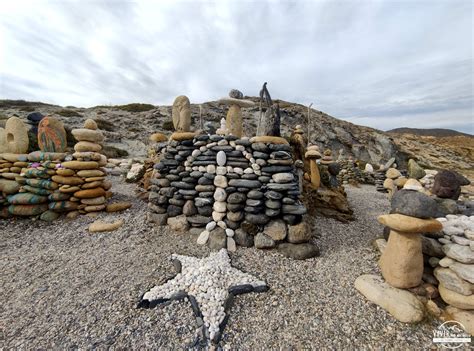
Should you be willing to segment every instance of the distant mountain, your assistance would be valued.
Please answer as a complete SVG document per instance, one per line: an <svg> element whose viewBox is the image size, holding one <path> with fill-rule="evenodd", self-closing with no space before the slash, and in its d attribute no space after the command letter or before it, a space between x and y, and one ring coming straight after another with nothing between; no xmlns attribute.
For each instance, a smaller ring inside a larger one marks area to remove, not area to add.
<svg viewBox="0 0 474 351"><path fill-rule="evenodd" d="M398 128L386 131L388 133L401 134L411 134L424 136L445 137L459 136L472 137L474 138L474 136L470 134L464 133L449 129L434 128L430 129L423 129L413 128L401 127L403 128Z"/></svg>

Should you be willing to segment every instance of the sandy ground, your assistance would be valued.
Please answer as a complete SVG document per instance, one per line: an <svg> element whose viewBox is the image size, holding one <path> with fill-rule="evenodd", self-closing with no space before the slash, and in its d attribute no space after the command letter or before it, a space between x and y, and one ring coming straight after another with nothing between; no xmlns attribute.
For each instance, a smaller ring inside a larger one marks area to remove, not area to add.
<svg viewBox="0 0 474 351"><path fill-rule="evenodd" d="M200 256L208 255L209 249L195 245L195 238L188 233L175 233L164 227L151 227L146 221L146 204L133 196L134 185L122 183L115 177L115 199L133 201L133 207L123 213L101 214L99 218L110 220L124 218L126 224L115 232L94 234L87 233L87 225L95 219L82 217L73 221L61 219L52 224L26 219L0 220L1 248L0 269L1 273L0 344L4 349L21 348L25 349L106 348L186 348L195 338L197 326L189 302L183 301L149 310L135 308L142 293L174 275L172 264L168 259L172 253ZM424 349L432 347L431 337L439 322L429 321L411 326L398 322L382 309L366 301L353 287L353 282L360 274L377 272L377 253L370 242L381 234L382 228L375 220L376 216L388 212L389 200L370 185L359 188L348 187L347 192L357 220L346 225L331 219L317 218L314 230L315 241L320 247L322 256L304 261L295 261L282 257L276 252L242 248L232 255L233 266L266 280L271 289L266 293L242 295L236 298L220 346L232 349L290 348L331 348L340 349L367 348Z"/></svg>

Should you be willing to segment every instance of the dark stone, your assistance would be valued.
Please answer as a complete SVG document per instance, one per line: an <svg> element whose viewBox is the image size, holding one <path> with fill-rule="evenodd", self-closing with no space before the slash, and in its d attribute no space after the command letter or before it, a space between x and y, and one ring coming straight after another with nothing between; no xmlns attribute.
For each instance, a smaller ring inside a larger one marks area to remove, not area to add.
<svg viewBox="0 0 474 351"><path fill-rule="evenodd" d="M191 190L179 189L178 192L183 195L185 196L189 196L193 197L196 196L197 192L196 190Z"/></svg>
<svg viewBox="0 0 474 351"><path fill-rule="evenodd" d="M254 239L252 235L248 234L245 230L239 228L235 230L234 239L237 245L244 247L253 247L254 243Z"/></svg>
<svg viewBox="0 0 474 351"><path fill-rule="evenodd" d="M245 231L248 234L253 236L257 234L259 229L257 225L248 221L245 221L241 223L241 229Z"/></svg>
<svg viewBox="0 0 474 351"><path fill-rule="evenodd" d="M267 183L270 182L271 178L272 177L266 176L260 176L259 175L258 180L263 183Z"/></svg>
<svg viewBox="0 0 474 351"><path fill-rule="evenodd" d="M434 178L434 184L432 189L432 193L441 198L449 198L454 200L458 200L461 190L461 180L456 173L451 171L445 170L440 170Z"/></svg>
<svg viewBox="0 0 474 351"><path fill-rule="evenodd" d="M328 165L328 170L331 175L336 176L339 174L340 170L340 165L338 163L334 162Z"/></svg>
<svg viewBox="0 0 474 351"><path fill-rule="evenodd" d="M235 187L231 187L227 186L229 187L225 188L225 190L227 194L231 194L237 191L237 188Z"/></svg>
<svg viewBox="0 0 474 351"><path fill-rule="evenodd" d="M204 226L208 223L212 221L212 218L210 217L199 215L193 215L195 216L187 217L187 221L194 226Z"/></svg>
<svg viewBox="0 0 474 351"><path fill-rule="evenodd" d="M164 177L170 181L176 181L180 180L180 177L176 175L170 174L169 174Z"/></svg>
<svg viewBox="0 0 474 351"><path fill-rule="evenodd" d="M386 241L388 241L390 232L391 231L390 227L386 226L384 226L383 232L383 236Z"/></svg>
<svg viewBox="0 0 474 351"><path fill-rule="evenodd" d="M185 203L186 202L182 199L171 198L170 200L169 198L169 204L182 207Z"/></svg>
<svg viewBox="0 0 474 351"><path fill-rule="evenodd" d="M272 166L266 166L261 168L262 172L275 173L279 173L292 172L293 170L293 166L281 166L276 165Z"/></svg>
<svg viewBox="0 0 474 351"><path fill-rule="evenodd" d="M269 144L268 147L269 150L272 151L280 151L291 152L291 146L287 144Z"/></svg>
<svg viewBox="0 0 474 351"><path fill-rule="evenodd" d="M244 203L240 203L236 204L232 203L227 203L227 208L229 211L236 212L240 211L244 209L245 205Z"/></svg>
<svg viewBox="0 0 474 351"><path fill-rule="evenodd" d="M249 206L255 206L253 207L262 206L263 204L263 200L260 200L248 198L246 201L246 205Z"/></svg>
<svg viewBox="0 0 474 351"><path fill-rule="evenodd" d="M160 189L159 194L165 196L169 198L173 197L175 190L174 188L170 187L165 187Z"/></svg>
<svg viewBox="0 0 474 351"><path fill-rule="evenodd" d="M254 199L259 200L257 199L262 199L264 195L261 191L256 190L252 190L247 193L247 197L250 199Z"/></svg>
<svg viewBox="0 0 474 351"><path fill-rule="evenodd" d="M228 180L233 179L238 179L241 177L238 174L234 173L227 173L226 176Z"/></svg>
<svg viewBox="0 0 474 351"><path fill-rule="evenodd" d="M194 178L198 178L202 177L203 173L198 171L192 171L190 174L190 176Z"/></svg>
<svg viewBox="0 0 474 351"><path fill-rule="evenodd" d="M227 218L224 221L226 224L228 228L235 230L239 228L240 227L240 223L238 222L232 221Z"/></svg>
<svg viewBox="0 0 474 351"><path fill-rule="evenodd" d="M297 190L298 188L298 184L296 183L270 183L266 185L268 189L278 191L286 191Z"/></svg>
<svg viewBox="0 0 474 351"><path fill-rule="evenodd" d="M231 286L228 290L229 293L235 295L243 294L253 292L254 290L253 286L250 284L245 284L243 285L235 286Z"/></svg>
<svg viewBox="0 0 474 351"><path fill-rule="evenodd" d="M283 219L287 224L292 225L298 224L301 221L298 221L298 217L300 217L301 216L293 215L288 215L288 214L283 216Z"/></svg>
<svg viewBox="0 0 474 351"><path fill-rule="evenodd" d="M406 190L402 189L394 193L391 202L391 213L396 213L423 219L431 218L435 218L438 214L439 209L436 201L432 198L422 193L416 191Z"/></svg>
<svg viewBox="0 0 474 351"><path fill-rule="evenodd" d="M297 204L295 205L283 205L282 208L282 212L285 214L299 215L303 215L306 214L307 211L304 205L302 204Z"/></svg>
<svg viewBox="0 0 474 351"><path fill-rule="evenodd" d="M194 189L194 184L187 183L183 182L171 182L171 186L180 189Z"/></svg>
<svg viewBox="0 0 474 351"><path fill-rule="evenodd" d="M196 178L191 177L187 176L189 177L184 177L183 176L182 181L186 183L193 184L193 185L196 184Z"/></svg>
<svg viewBox="0 0 474 351"><path fill-rule="evenodd" d="M193 200L187 200L182 209L184 215L188 216L192 216L196 214L197 213L197 209L195 205Z"/></svg>
<svg viewBox="0 0 474 351"><path fill-rule="evenodd" d="M215 190L215 186L211 184L209 185L198 185L194 187L193 185L193 187L196 191L201 192L214 192ZM206 179L205 177L204 179Z"/></svg>
<svg viewBox="0 0 474 351"><path fill-rule="evenodd" d="M203 317L199 307L199 305L196 300L194 296L190 295L187 295L188 299L192 307L194 314L196 318L201 318Z"/></svg>
<svg viewBox="0 0 474 351"><path fill-rule="evenodd" d="M279 200L283 198L283 194L280 193L276 191L271 190L266 192L265 193L265 197L269 199L275 200Z"/></svg>
<svg viewBox="0 0 474 351"><path fill-rule="evenodd" d="M198 197L193 201L195 201L195 205L198 207L206 206L207 205L212 205L214 201L208 198L204 198Z"/></svg>
<svg viewBox="0 0 474 351"><path fill-rule="evenodd" d="M254 180L258 179L258 176L257 175L253 173L248 173L250 174L244 174L239 178L249 180Z"/></svg>
<svg viewBox="0 0 474 351"><path fill-rule="evenodd" d="M264 207L262 206L255 207L253 206L245 206L244 209L245 212L253 214L257 214L262 212L264 211Z"/></svg>
<svg viewBox="0 0 474 351"><path fill-rule="evenodd" d="M173 205L169 205L167 209L167 213L169 217L175 217L181 214L182 214L182 207L177 206Z"/></svg>
<svg viewBox="0 0 474 351"><path fill-rule="evenodd" d="M227 199L228 204L237 204L242 203L246 201L247 197L245 194L239 193L233 193L229 195Z"/></svg>
<svg viewBox="0 0 474 351"><path fill-rule="evenodd" d="M44 117L44 115L39 112L34 112L29 114L28 113L27 118L28 120L36 123L37 125Z"/></svg>
<svg viewBox="0 0 474 351"><path fill-rule="evenodd" d="M212 206L200 206L202 207L197 207L197 210L200 215L205 216L211 216L213 211Z"/></svg>
<svg viewBox="0 0 474 351"><path fill-rule="evenodd" d="M231 179L229 182L230 187L231 186L249 188L260 188L262 184L257 180L236 179L235 179Z"/></svg>
<svg viewBox="0 0 474 351"><path fill-rule="evenodd" d="M248 162L244 162L228 161L227 163L226 161L226 166L237 167L244 169L248 168L250 164Z"/></svg>
<svg viewBox="0 0 474 351"><path fill-rule="evenodd" d="M213 198L214 192L200 192L199 195L199 197L206 198Z"/></svg>
<svg viewBox="0 0 474 351"><path fill-rule="evenodd" d="M251 145L251 143L249 139L238 139L236 140L235 141L236 145L242 145L246 147L247 147Z"/></svg>
<svg viewBox="0 0 474 351"><path fill-rule="evenodd" d="M296 202L296 200L288 197L284 197L282 200L283 204L295 204Z"/></svg>
<svg viewBox="0 0 474 351"><path fill-rule="evenodd" d="M286 243L280 243L277 248L278 252L287 257L298 260L302 260L318 256L319 254L319 250L317 246L313 244L309 243L298 244Z"/></svg>
<svg viewBox="0 0 474 351"><path fill-rule="evenodd" d="M217 142L224 139L225 138L221 136L216 134L214 134L210 136L209 139L214 142Z"/></svg>
<svg viewBox="0 0 474 351"><path fill-rule="evenodd" d="M195 136L195 139L199 141L205 141L209 140L210 136L206 134L203 134Z"/></svg>
<svg viewBox="0 0 474 351"><path fill-rule="evenodd" d="M281 211L279 210L281 209L274 209L268 208L266 209L265 210L265 215L269 216L270 217L275 217L279 215Z"/></svg>
<svg viewBox="0 0 474 351"><path fill-rule="evenodd" d="M211 231L209 236L208 245L211 250L215 250L217 251L223 248L226 248L227 241L227 237L224 229L220 228L221 227L217 227L212 231Z"/></svg>
<svg viewBox="0 0 474 351"><path fill-rule="evenodd" d="M282 205L280 201L276 200L266 200L265 203L265 205L267 208L277 210L275 209L280 209Z"/></svg>
<svg viewBox="0 0 474 351"><path fill-rule="evenodd" d="M169 300L179 300L183 299L188 296L186 292L184 291L179 291L171 295Z"/></svg>
<svg viewBox="0 0 474 351"><path fill-rule="evenodd" d="M259 151L265 153L269 153L270 150L269 149L264 143L252 143L251 146L252 149L256 151Z"/></svg>
<svg viewBox="0 0 474 351"><path fill-rule="evenodd" d="M171 261L177 273L181 273L182 269L182 265L180 261L176 259L172 259Z"/></svg>
<svg viewBox="0 0 474 351"><path fill-rule="evenodd" d="M269 159L270 156L266 153L258 151L254 151L252 154L255 159L262 159L266 160Z"/></svg>
<svg viewBox="0 0 474 351"><path fill-rule="evenodd" d="M285 151L275 151L270 154L270 158L275 159L285 160L286 159L290 159L292 158L290 153Z"/></svg>
<svg viewBox="0 0 474 351"><path fill-rule="evenodd" d="M237 192L244 193L246 193L250 191L250 188L246 188L238 187L237 190Z"/></svg>
<svg viewBox="0 0 474 351"><path fill-rule="evenodd" d="M270 219L268 216L262 214L258 214L246 213L245 218L245 220L251 223L258 225L263 225L268 223Z"/></svg>
<svg viewBox="0 0 474 351"><path fill-rule="evenodd" d="M229 145L221 145L223 146L218 145L217 146L213 146L211 149L215 151L222 151L226 152L233 151L233 147Z"/></svg>
<svg viewBox="0 0 474 351"><path fill-rule="evenodd" d="M205 177L200 177L198 180L198 184L201 185L213 185L213 180L210 179Z"/></svg>
<svg viewBox="0 0 474 351"><path fill-rule="evenodd" d="M445 199L436 197L433 199L437 202L438 206L438 210L440 211L440 217L444 217L449 214L459 214L460 210L458 205L456 201L451 199Z"/></svg>

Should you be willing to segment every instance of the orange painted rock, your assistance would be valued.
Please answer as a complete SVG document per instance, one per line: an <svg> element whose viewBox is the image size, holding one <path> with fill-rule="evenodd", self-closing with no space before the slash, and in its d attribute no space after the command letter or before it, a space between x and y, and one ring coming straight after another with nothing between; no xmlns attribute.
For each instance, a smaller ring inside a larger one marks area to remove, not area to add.
<svg viewBox="0 0 474 351"><path fill-rule="evenodd" d="M65 131L63 123L53 117L46 117L41 120L38 126L38 144L41 150L45 152L64 152L67 146L66 131Z"/></svg>
<svg viewBox="0 0 474 351"><path fill-rule="evenodd" d="M102 181L95 181L91 182L87 182L81 186L81 189L91 189L95 188L102 187L105 189L104 185L103 187L104 182Z"/></svg>
<svg viewBox="0 0 474 351"><path fill-rule="evenodd" d="M94 198L102 196L105 196L106 193L104 189L102 188L94 188L96 189L91 189L81 190L74 193L74 197L81 198L79 199L86 198Z"/></svg>

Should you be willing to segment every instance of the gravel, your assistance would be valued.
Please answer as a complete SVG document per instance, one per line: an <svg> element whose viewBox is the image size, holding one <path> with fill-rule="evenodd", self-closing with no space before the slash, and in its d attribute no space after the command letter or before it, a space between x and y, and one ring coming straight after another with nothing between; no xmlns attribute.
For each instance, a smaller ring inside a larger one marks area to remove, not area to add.
<svg viewBox="0 0 474 351"><path fill-rule="evenodd" d="M134 193L135 186L115 178L113 190L117 201L127 200L133 203L132 208L121 213L99 214L98 219L112 221L123 218L126 224L114 232L89 234L87 225L96 219L83 216L73 221L61 219L51 224L27 219L0 220L2 285L0 291L3 301L0 311L2 348L44 348L53 349L76 348L182 348L193 344L198 327L190 303L186 300L150 309L136 309L140 296L154 286L163 283L176 274L169 259L172 253L201 257L208 255L210 249L195 244L197 237L186 233L175 233L164 227L153 228L146 222L146 203L137 199ZM269 292L244 294L236 298L220 345L227 349L298 348L395 348L404 349L432 347L432 332L442 323L433 320L414 325L401 324L383 310L365 300L353 287L354 280L363 273L378 273L377 262L378 254L371 245L372 240L382 235L382 226L375 221L376 215L389 212L389 203L385 194L377 193L373 186L349 187L347 192L357 220L346 224L320 217L315 220L314 239L321 249L321 256L304 261L295 261L284 257L274 251L264 251L253 248L239 248L231 257L233 266L267 282L270 288Z"/></svg>

